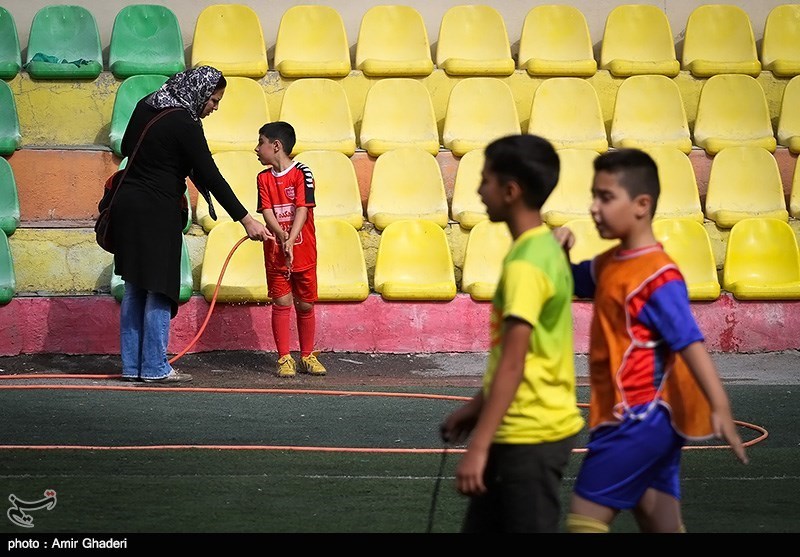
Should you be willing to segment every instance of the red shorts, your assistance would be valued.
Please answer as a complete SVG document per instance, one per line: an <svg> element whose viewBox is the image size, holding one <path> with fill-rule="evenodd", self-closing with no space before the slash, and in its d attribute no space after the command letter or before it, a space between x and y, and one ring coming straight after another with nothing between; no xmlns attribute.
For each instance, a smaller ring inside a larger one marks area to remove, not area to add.
<svg viewBox="0 0 800 557"><path fill-rule="evenodd" d="M316 267L311 267L301 271L294 271L290 273L279 271L267 270L268 297L273 300L291 293L296 300L312 303L316 302L318 297Z"/></svg>

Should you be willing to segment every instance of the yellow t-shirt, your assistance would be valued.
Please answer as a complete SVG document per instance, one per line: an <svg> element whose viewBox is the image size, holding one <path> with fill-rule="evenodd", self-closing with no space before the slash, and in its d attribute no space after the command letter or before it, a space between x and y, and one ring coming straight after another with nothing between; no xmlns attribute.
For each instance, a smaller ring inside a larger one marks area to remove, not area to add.
<svg viewBox="0 0 800 557"><path fill-rule="evenodd" d="M494 438L494 443L521 444L555 442L575 434L582 429L584 422L576 402L571 301L573 296L573 279L568 259L545 224L524 233L515 241L506 257L492 304L491 325L491 342L487 368L483 381L484 396L488 396L502 350L504 320L509 317L525 320L533 326L525 362L524 376L513 400Z"/></svg>

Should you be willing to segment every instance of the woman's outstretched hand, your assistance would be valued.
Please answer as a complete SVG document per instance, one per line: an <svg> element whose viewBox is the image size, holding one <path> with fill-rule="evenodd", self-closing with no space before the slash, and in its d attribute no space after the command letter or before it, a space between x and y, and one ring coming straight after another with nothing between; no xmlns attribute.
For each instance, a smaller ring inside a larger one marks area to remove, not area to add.
<svg viewBox="0 0 800 557"><path fill-rule="evenodd" d="M265 241L272 237L266 226L254 218L248 213L240 222L244 227L249 239L257 241Z"/></svg>

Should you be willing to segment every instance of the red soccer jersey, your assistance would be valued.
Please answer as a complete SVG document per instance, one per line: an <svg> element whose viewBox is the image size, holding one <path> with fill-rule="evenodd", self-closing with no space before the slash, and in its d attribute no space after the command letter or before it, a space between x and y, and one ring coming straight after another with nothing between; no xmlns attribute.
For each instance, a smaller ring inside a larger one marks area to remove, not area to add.
<svg viewBox="0 0 800 557"><path fill-rule="evenodd" d="M302 163L295 162L283 172L277 173L271 168L258 173L257 182L259 196L258 211L271 210L282 228L288 232L293 224L297 207L308 207L308 216L295 241L293 253L294 257L293 270L300 271L316 266L317 260L315 230L313 215L314 199L314 178L310 169ZM265 262L268 268L281 271L288 270L282 249L273 239L264 243Z"/></svg>

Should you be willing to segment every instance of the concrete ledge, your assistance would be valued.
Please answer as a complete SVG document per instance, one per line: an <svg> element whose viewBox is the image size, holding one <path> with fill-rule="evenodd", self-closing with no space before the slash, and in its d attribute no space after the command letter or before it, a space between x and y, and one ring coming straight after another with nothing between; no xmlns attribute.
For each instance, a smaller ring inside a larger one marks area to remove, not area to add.
<svg viewBox="0 0 800 557"><path fill-rule="evenodd" d="M318 303L317 308L317 345L324 351L383 353L481 352L488 350L488 323L490 304L474 302L468 295L460 294L451 302L404 303L384 301L379 295L371 295L363 303ZM0 356L43 353L86 354L112 354L118 352L119 306L109 295L76 297L18 297L0 308ZM793 334L777 334L777 331L796 331L800 329L800 301L782 302L742 302L725 293L715 302L693 303L692 308L711 352L744 353L774 352L800 349L800 336ZM205 331L189 352L234 350L275 351L271 330L271 306L260 304L231 305L217 304ZM178 353L188 346L205 320L210 306L202 297L195 296L182 306L172 325L170 353ZM587 301L576 301L573 306L576 353L587 353L592 304ZM296 333L292 319L293 350L297 350Z"/></svg>

